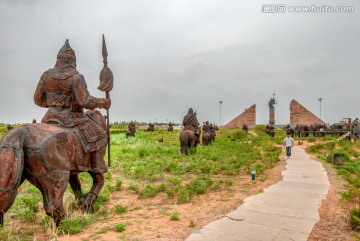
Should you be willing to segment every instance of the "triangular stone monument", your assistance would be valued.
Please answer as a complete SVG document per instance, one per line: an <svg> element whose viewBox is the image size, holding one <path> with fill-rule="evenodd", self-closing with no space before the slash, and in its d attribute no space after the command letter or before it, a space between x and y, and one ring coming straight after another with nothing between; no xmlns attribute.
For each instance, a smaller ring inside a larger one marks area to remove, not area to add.
<svg viewBox="0 0 360 241"><path fill-rule="evenodd" d="M303 106L300 103L293 99L290 103L290 124L293 125L298 125L296 124L302 125L321 124L325 124L325 122L319 118L318 117Z"/></svg>
<svg viewBox="0 0 360 241"><path fill-rule="evenodd" d="M245 110L245 111L236 117L224 126L226 128L242 128L245 123L248 127L253 126L255 125L256 121L256 104L255 104L250 107L246 109Z"/></svg>

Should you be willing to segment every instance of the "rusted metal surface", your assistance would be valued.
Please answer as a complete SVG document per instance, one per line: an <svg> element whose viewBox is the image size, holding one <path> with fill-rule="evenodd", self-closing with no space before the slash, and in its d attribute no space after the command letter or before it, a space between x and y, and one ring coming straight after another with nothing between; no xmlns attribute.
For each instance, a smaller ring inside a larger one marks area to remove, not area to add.
<svg viewBox="0 0 360 241"><path fill-rule="evenodd" d="M37 105L48 109L41 123L35 123L10 130L0 141L0 190L0 213L6 213L13 203L17 194L18 188L25 179L40 189L44 197L44 208L47 214L51 216L58 226L65 215L65 210L63 206L63 195L69 182L79 200L79 204L86 210L90 210L98 195L104 183L103 173L107 172L107 167L103 159L105 154L108 137L106 133L107 128L105 119L98 110L84 112L84 109L104 108L109 109L112 102L108 99L92 97L88 92L84 77L76 69L76 60L75 53L67 40L58 54L55 67L43 73L37 86L34 96L34 100ZM93 185L89 193L82 195L80 182L76 175L80 172L88 172L94 180Z"/></svg>

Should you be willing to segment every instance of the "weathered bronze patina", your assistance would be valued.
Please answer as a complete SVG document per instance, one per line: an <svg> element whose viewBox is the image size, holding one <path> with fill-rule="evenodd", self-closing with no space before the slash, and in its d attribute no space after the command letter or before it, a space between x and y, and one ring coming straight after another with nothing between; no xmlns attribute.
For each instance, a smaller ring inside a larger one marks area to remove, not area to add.
<svg viewBox="0 0 360 241"><path fill-rule="evenodd" d="M202 143L203 145L207 145L211 144L212 140L213 140L211 130L211 124L210 126L209 121L205 121L207 122L203 123L202 132Z"/></svg>
<svg viewBox="0 0 360 241"><path fill-rule="evenodd" d="M168 132L173 132L173 125L170 121L167 128Z"/></svg>
<svg viewBox="0 0 360 241"><path fill-rule="evenodd" d="M188 149L196 149L197 144L200 143L200 135L201 129L200 131L199 123L196 116L196 113L194 113L192 108L190 108L187 115L183 118L183 125L184 127L182 131L179 136L180 142L180 153L184 154L188 154Z"/></svg>
<svg viewBox="0 0 360 241"><path fill-rule="evenodd" d="M151 121L148 125L147 131L152 132L153 132L155 128L154 124L151 123Z"/></svg>
<svg viewBox="0 0 360 241"><path fill-rule="evenodd" d="M130 123L129 121L128 127L128 131L126 133L126 137L127 139L130 135L131 136L135 137L136 129L135 123L136 122L132 121Z"/></svg>
<svg viewBox="0 0 360 241"><path fill-rule="evenodd" d="M108 138L106 132L107 128L105 119L100 112L93 109L98 108L109 109L111 104L110 99L97 98L90 95L84 78L76 69L76 59L75 54L67 39L57 56L55 67L44 72L40 79L34 95L34 100L37 105L48 109L41 123L22 126L9 131L0 141L0 191L0 221L14 202L18 188L25 179L37 187L43 193L44 207L47 214L51 216L58 226L65 215L62 198L69 182L83 209L89 211L96 199L104 183L103 173L107 172L107 167L103 159L105 152ZM81 185L77 176L78 172L88 172L94 180L91 190L86 194L82 196ZM85 113L84 109L91 109Z"/></svg>

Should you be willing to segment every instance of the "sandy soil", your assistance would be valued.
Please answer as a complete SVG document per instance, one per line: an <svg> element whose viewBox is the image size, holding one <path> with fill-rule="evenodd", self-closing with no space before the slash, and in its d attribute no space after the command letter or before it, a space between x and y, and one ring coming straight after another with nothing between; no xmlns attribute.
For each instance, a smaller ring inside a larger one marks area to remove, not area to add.
<svg viewBox="0 0 360 241"><path fill-rule="evenodd" d="M271 170L266 173L267 179L260 182L260 177L255 181L251 181L251 175L245 176L240 176L233 179L234 183L230 188L223 188L219 190L212 190L193 199L190 203L177 205L174 200L168 199L165 194L158 194L155 198L143 199L138 199L136 194L130 191L121 191L112 193L111 201L106 204L109 211L113 210L114 205L119 204L129 207L129 212L120 215L114 214L110 215L109 221L95 224L76 235L67 236L67 235L59 237L59 240L144 240L178 241L183 240L192 232L200 228L210 222L220 218L227 213L237 208L246 197L262 192L263 189L281 180L281 171L285 169L285 161L282 160ZM98 230L104 230L112 228L117 224L124 222L128 223L124 232L120 233L110 230L100 234ZM179 213L179 221L171 221L170 218L175 211Z"/></svg>

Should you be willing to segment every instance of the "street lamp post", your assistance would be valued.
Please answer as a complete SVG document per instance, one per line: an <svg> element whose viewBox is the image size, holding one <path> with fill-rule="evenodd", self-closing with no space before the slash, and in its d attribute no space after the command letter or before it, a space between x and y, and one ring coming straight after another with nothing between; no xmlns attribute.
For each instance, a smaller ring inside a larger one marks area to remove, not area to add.
<svg viewBox="0 0 360 241"><path fill-rule="evenodd" d="M221 106L223 102L224 101L219 101L220 109L220 126L221 124Z"/></svg>
<svg viewBox="0 0 360 241"><path fill-rule="evenodd" d="M318 97L318 99L320 103L320 120L321 118L321 103L323 99L321 96L319 99Z"/></svg>

